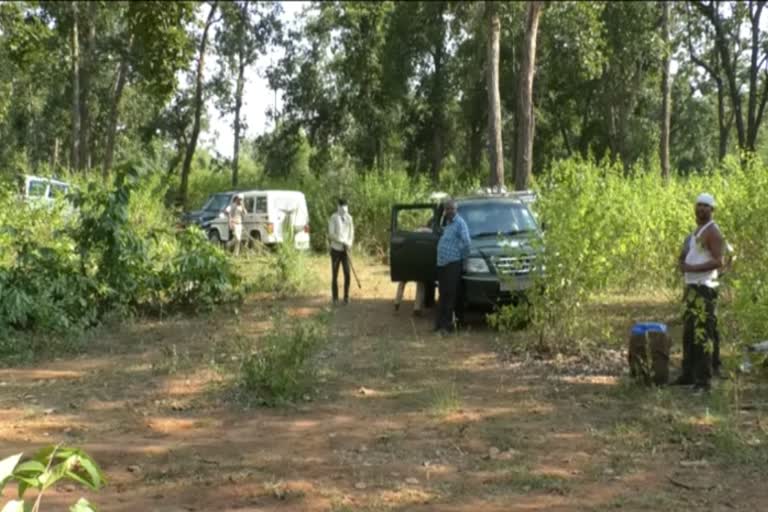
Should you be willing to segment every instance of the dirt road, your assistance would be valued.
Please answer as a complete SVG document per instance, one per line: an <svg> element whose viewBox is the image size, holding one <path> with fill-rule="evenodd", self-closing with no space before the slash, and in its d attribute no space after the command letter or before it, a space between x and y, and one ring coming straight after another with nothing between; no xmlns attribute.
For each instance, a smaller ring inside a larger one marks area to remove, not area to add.
<svg viewBox="0 0 768 512"><path fill-rule="evenodd" d="M61 441L86 448L105 469L110 484L95 495L63 485L44 500L43 510L63 510L83 494L105 511L472 511L671 511L702 507L707 510L765 510L768 494L754 460L725 464L714 455L718 447L717 425L707 419L712 399L693 399L677 389L657 392L630 389L615 375L567 376L542 363L500 359L493 340L496 335L478 323L461 335L442 338L431 335L431 320L412 317L409 304L396 314L391 306L394 289L385 267L363 263L356 261L365 289L333 313L331 345L319 357L320 379L300 405L278 408L246 408L232 398L233 340L257 336L269 327L271 314L283 306L296 316L310 315L327 305L323 295L276 303L253 297L241 307L239 319L225 309L205 316L142 321L94 332L91 346L83 355L0 371L0 454L31 453L38 447ZM312 263L324 272L325 259Z"/></svg>

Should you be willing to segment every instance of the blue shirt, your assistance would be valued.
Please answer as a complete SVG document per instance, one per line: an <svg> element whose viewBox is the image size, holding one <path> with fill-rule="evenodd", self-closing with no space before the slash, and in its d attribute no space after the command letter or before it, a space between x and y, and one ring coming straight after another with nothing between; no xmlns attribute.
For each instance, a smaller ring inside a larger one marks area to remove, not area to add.
<svg viewBox="0 0 768 512"><path fill-rule="evenodd" d="M437 247L437 266L444 266L458 261L462 261L469 254L471 241L468 228L466 223L457 213L453 220L445 227Z"/></svg>

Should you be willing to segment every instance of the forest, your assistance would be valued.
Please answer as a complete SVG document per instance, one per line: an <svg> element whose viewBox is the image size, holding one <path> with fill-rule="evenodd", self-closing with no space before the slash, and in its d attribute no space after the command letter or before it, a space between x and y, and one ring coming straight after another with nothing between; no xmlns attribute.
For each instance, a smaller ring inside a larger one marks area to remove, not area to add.
<svg viewBox="0 0 768 512"><path fill-rule="evenodd" d="M768 17L765 1L312 1L45 1L0 1L0 504L12 512L70 506L73 512L148 510L459 511L760 510L768 500L763 478L768 452L766 388L768 324L768 138L764 121L768 92ZM434 335L431 315L411 315L412 285L400 310L389 268L393 205L429 202L436 191L460 198L491 187L535 192L537 274L523 301L470 313L466 327L445 336ZM628 373L628 334L640 321L668 326L667 362L674 373L682 361L684 312L681 248L696 226L696 198L711 193L716 222L729 249L727 269L720 278L715 326L722 346L723 373L704 394L686 388L642 385ZM299 190L306 196L312 251L253 243L236 255L180 221L218 191ZM348 305L332 305L327 226L339 198L346 198L354 223L355 284ZM29 176L58 180L70 188L43 206L24 197Z"/></svg>

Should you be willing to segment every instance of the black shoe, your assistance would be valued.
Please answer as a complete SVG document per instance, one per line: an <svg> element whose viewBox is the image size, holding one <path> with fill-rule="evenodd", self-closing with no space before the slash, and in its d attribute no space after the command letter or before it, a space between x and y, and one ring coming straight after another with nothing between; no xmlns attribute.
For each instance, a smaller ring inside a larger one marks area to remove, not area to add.
<svg viewBox="0 0 768 512"><path fill-rule="evenodd" d="M690 386L694 384L693 380L689 378L682 376L681 376L676 379L670 383L670 385L675 386Z"/></svg>
<svg viewBox="0 0 768 512"><path fill-rule="evenodd" d="M345 298L343 302L345 304L343 305L348 305L349 303L349 298Z"/></svg>

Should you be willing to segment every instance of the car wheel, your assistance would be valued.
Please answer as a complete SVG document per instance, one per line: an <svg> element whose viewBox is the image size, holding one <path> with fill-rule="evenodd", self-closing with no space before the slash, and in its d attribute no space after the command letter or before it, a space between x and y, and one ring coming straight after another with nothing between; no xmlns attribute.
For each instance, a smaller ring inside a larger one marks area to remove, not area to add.
<svg viewBox="0 0 768 512"><path fill-rule="evenodd" d="M221 245L221 241L220 236L218 230L214 229L208 232L208 240L213 243L217 245Z"/></svg>

